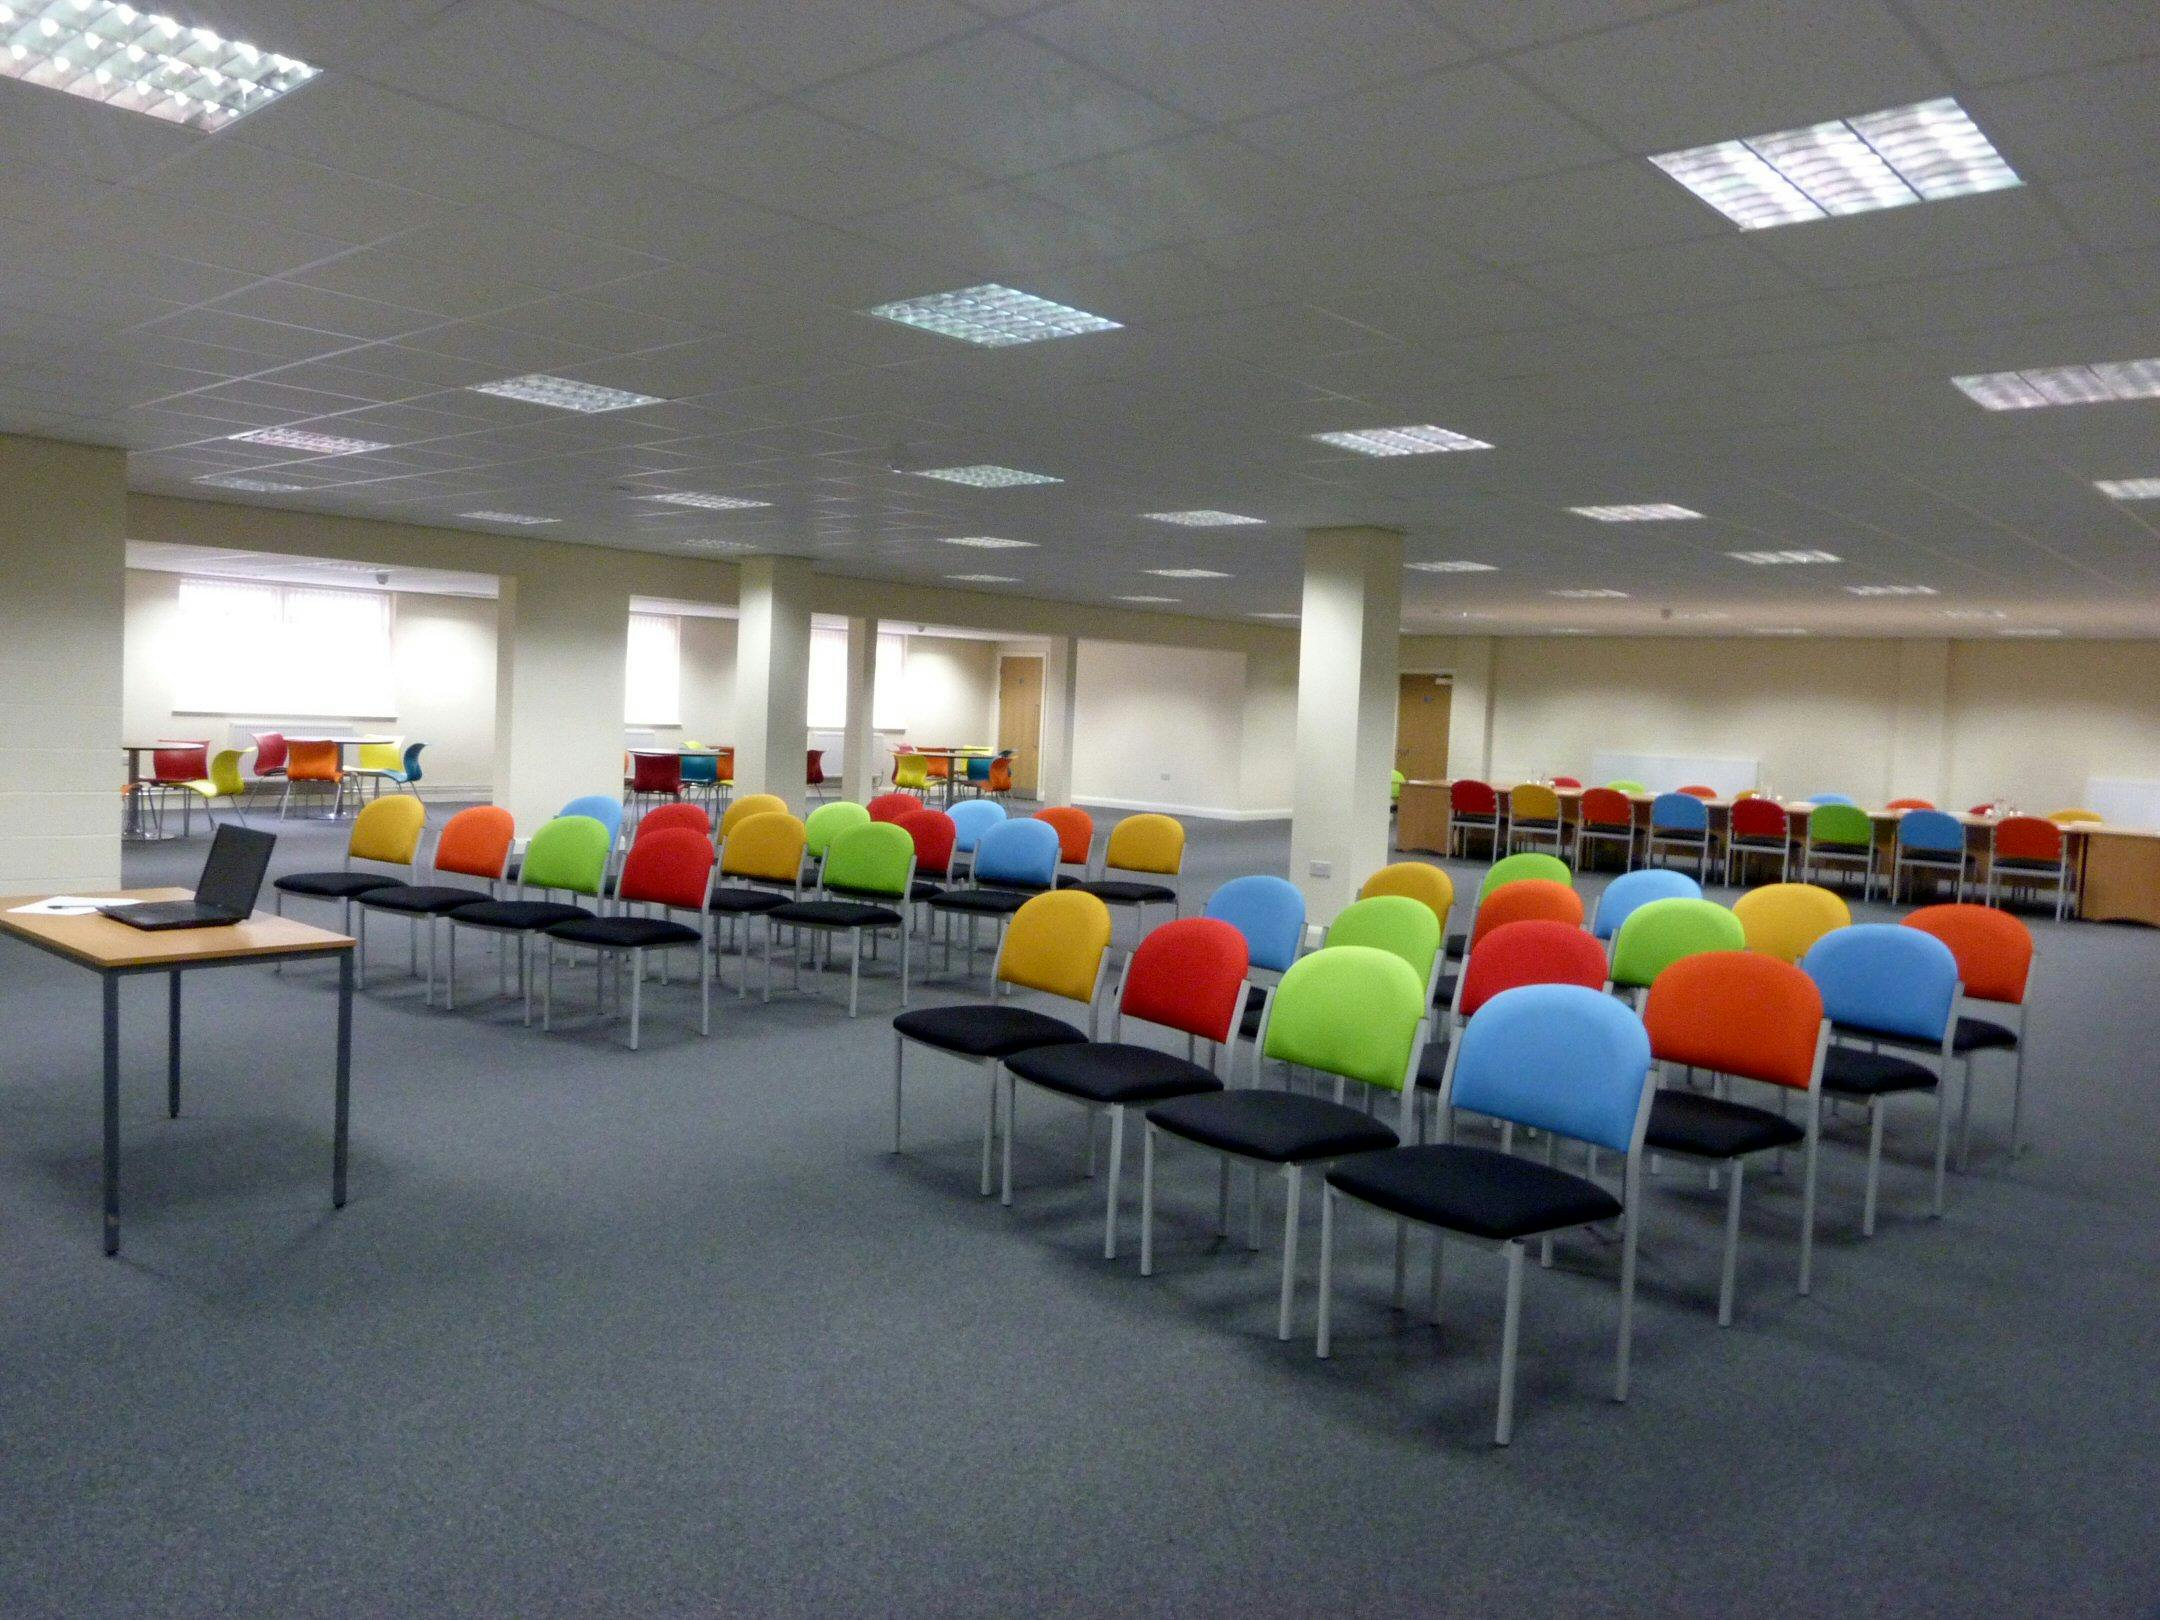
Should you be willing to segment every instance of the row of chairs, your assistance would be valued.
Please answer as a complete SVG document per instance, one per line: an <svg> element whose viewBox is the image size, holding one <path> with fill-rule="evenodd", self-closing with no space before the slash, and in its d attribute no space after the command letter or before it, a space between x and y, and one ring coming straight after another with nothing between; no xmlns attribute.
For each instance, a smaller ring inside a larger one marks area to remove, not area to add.
<svg viewBox="0 0 2160 1620"><path fill-rule="evenodd" d="M201 804L208 820L221 801L244 825L248 800L258 791L279 789L279 818L286 817L295 786L305 795L311 791L329 793L333 817L342 811L346 788L377 797L385 786L418 797L424 743L363 743L355 767L345 767L341 744L330 740L287 741L279 732L256 733L253 749L211 749L207 742L169 741L152 748L152 774L139 788L153 822L161 828L166 809L176 803L181 807L183 835L191 830L192 807Z"/></svg>
<svg viewBox="0 0 2160 1620"><path fill-rule="evenodd" d="M1014 751L1005 749L994 754L970 755L954 759L911 751L902 746L895 751L892 787L898 791L927 792L942 785L956 797L961 789L977 797L1008 798L1014 791L1012 770Z"/></svg>

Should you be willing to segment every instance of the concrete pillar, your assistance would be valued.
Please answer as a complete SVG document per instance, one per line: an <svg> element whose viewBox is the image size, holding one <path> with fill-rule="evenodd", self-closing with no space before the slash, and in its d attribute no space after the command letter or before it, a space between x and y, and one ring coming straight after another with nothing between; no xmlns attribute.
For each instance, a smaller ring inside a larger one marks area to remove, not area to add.
<svg viewBox="0 0 2160 1620"><path fill-rule="evenodd" d="M799 816L804 810L808 672L811 624L810 602L812 571L807 558L750 557L741 566L734 788L738 794L761 792L777 795Z"/></svg>
<svg viewBox="0 0 2160 1620"><path fill-rule="evenodd" d="M1493 680L1494 645L1491 637L1464 637L1457 642L1451 699L1449 741L1449 777L1489 780L1492 767Z"/></svg>
<svg viewBox="0 0 2160 1620"><path fill-rule="evenodd" d="M1884 801L1894 797L1921 797L1940 803L1946 794L1949 775L1949 696L1952 643L1946 639L1901 640L1896 643L1895 699Z"/></svg>
<svg viewBox="0 0 2160 1620"><path fill-rule="evenodd" d="M592 571L577 565L574 560L537 566L501 576L498 606L495 765L495 802L513 812L520 835L530 835L571 799L590 794L619 795L623 776L628 590L599 586Z"/></svg>
<svg viewBox="0 0 2160 1620"><path fill-rule="evenodd" d="M851 799L865 803L876 790L876 779L883 769L874 726L877 649L880 621L874 617L851 617L847 623L846 709L842 746L845 791Z"/></svg>
<svg viewBox="0 0 2160 1620"><path fill-rule="evenodd" d="M1390 859L1388 820L1400 650L1402 534L1366 526L1308 530L1302 607L1290 876L1305 891L1311 922L1325 924L1354 899L1364 879Z"/></svg>
<svg viewBox="0 0 2160 1620"><path fill-rule="evenodd" d="M1038 794L1045 805L1064 805L1074 802L1073 761L1075 743L1078 658L1076 637L1051 637L1044 663L1043 711L1039 750Z"/></svg>
<svg viewBox="0 0 2160 1620"><path fill-rule="evenodd" d="M120 886L121 785L125 778L121 741L127 455L122 450L0 435L0 894L110 889Z"/></svg>

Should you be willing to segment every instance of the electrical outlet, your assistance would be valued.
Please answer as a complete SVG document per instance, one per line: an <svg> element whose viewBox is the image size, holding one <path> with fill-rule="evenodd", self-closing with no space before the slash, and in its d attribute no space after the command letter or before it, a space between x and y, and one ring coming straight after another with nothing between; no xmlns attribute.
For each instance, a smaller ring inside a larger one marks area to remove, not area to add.
<svg viewBox="0 0 2160 1620"><path fill-rule="evenodd" d="M1326 879L1332 877L1332 863L1328 861L1315 859L1310 861L1308 869L1311 877L1317 879Z"/></svg>

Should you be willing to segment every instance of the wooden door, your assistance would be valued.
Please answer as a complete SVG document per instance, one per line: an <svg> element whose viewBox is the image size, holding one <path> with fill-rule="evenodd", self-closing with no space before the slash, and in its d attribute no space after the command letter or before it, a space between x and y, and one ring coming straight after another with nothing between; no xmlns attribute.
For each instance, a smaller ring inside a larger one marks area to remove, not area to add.
<svg viewBox="0 0 2160 1620"><path fill-rule="evenodd" d="M1448 775L1449 726L1452 691L1451 676L1427 674L1402 674L1399 678L1398 724L1394 766L1412 780L1439 780Z"/></svg>
<svg viewBox="0 0 2160 1620"><path fill-rule="evenodd" d="M1000 660L997 747L1002 751L1011 750L1014 793L1021 798L1037 798L1044 667L1041 657L1005 657Z"/></svg>

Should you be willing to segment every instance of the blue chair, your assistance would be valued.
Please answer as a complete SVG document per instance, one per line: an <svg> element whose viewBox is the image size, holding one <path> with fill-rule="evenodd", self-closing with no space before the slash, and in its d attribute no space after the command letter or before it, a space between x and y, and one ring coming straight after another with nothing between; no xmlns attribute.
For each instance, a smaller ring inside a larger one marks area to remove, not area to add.
<svg viewBox="0 0 2160 1620"><path fill-rule="evenodd" d="M717 805L719 794L719 760L717 754L697 753L684 753L680 762L680 779L684 797L693 800L702 799L709 805Z"/></svg>
<svg viewBox="0 0 2160 1620"><path fill-rule="evenodd" d="M611 850L619 842L624 816L623 806L619 798L607 795L593 794L575 798L558 811L558 817L585 816L600 822L609 832Z"/></svg>
<svg viewBox="0 0 2160 1620"><path fill-rule="evenodd" d="M1834 1037L1821 1071L1824 1096L1864 1104L1869 1120L1868 1164L1862 1223L1862 1236L1873 1236L1883 1132L1883 1101L1899 1093L1932 1092L1937 1105L1932 1215L1942 1215L1949 1115L1945 1098L1960 990L1957 960L1946 944L1921 930L1886 924L1858 924L1825 934L1798 963L1819 988ZM1931 1063L1881 1050L1885 1044L1930 1053Z"/></svg>
<svg viewBox="0 0 2160 1620"><path fill-rule="evenodd" d="M971 858L982 835L991 827L1007 819L1007 812L1001 803L985 799L972 799L953 804L948 812L955 825L954 855Z"/></svg>
<svg viewBox="0 0 2160 1620"><path fill-rule="evenodd" d="M1306 926L1304 893L1286 879L1264 874L1232 879L1211 893L1201 915L1231 923L1247 940L1249 968L1278 976L1297 960L1302 949ZM1268 992L1258 981L1248 993L1239 1033L1245 1039L1255 1039L1265 1014Z"/></svg>
<svg viewBox="0 0 2160 1620"><path fill-rule="evenodd" d="M1005 820L980 831L970 865L970 886L949 889L927 900L932 914L967 918L967 950L966 977L972 977L978 918L992 918L997 930L993 944L1001 942L1005 923L1034 895L1054 889L1061 841L1053 824L1031 818ZM951 931L948 923L945 956L949 967Z"/></svg>
<svg viewBox="0 0 2160 1620"><path fill-rule="evenodd" d="M418 798L416 784L423 779L420 756L426 744L422 743L410 743L403 749L401 763L396 766L362 766L349 773L357 777L372 778L377 784L386 783L412 793L413 797Z"/></svg>
<svg viewBox="0 0 2160 1620"><path fill-rule="evenodd" d="M1708 809L1704 801L1692 795L1674 792L1660 794L1652 801L1645 845L1645 863L1655 863L1660 844L1695 855L1698 882L1706 876L1710 849L1710 831Z"/></svg>
<svg viewBox="0 0 2160 1620"><path fill-rule="evenodd" d="M1903 812L1896 825L1891 900L1893 904L1899 903L1902 872L1908 868L1947 874L1953 879L1955 901L1962 902L1967 863L1966 827L1954 815L1938 810L1913 809Z"/></svg>
<svg viewBox="0 0 2160 1620"><path fill-rule="evenodd" d="M1814 793L1806 796L1806 802L1817 806L1832 805L1855 807L1858 801L1846 795L1835 793Z"/></svg>
<svg viewBox="0 0 2160 1620"><path fill-rule="evenodd" d="M1622 1236L1615 1400L1627 1399L1644 1134L1652 1100L1650 1039L1635 1012L1605 994L1576 985L1539 984L1502 991L1473 1014L1451 1050L1442 1087L1439 1142L1366 1154L1340 1163L1327 1175L1322 1210L1318 1355L1330 1354L1333 1224L1337 1198L1351 1198L1397 1219L1396 1304L1402 1303L1404 1221L1432 1229L1431 1314L1437 1322L1444 1239L1452 1237L1502 1253L1507 1270L1495 1443L1510 1442L1525 1241L1538 1237L1549 1265L1552 1234L1621 1218ZM1547 1133L1546 1162L1450 1140L1456 1108ZM1556 1168L1560 1136L1623 1154L1620 1198L1592 1180Z"/></svg>
<svg viewBox="0 0 2160 1620"><path fill-rule="evenodd" d="M1591 932L1598 940L1612 940L1633 910L1652 901L1670 898L1701 899L1701 884L1683 873L1662 869L1647 869L1624 874L1606 886L1599 898L1592 920Z"/></svg>
<svg viewBox="0 0 2160 1620"><path fill-rule="evenodd" d="M987 790L991 772L992 757L988 755L974 755L967 758L965 762L966 768L965 785L978 795Z"/></svg>

